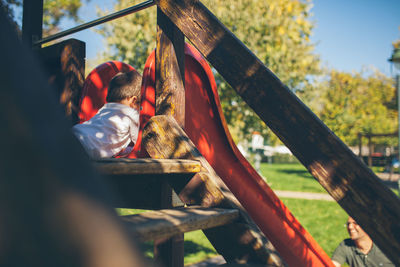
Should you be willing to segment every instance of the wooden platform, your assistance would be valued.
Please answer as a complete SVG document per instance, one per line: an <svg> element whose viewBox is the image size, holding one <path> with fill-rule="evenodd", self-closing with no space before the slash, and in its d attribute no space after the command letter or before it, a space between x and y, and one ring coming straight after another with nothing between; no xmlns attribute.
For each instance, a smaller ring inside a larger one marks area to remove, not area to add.
<svg viewBox="0 0 400 267"><path fill-rule="evenodd" d="M136 238L142 241L156 240L157 239L170 237L176 234L188 232L200 229L206 229L224 225L233 221L238 218L239 214L238 210L230 209L202 208L204 207L195 206L195 207L185 207L173 209L165 209L157 211L151 211L139 214L126 216L122 216L123 221Z"/></svg>
<svg viewBox="0 0 400 267"><path fill-rule="evenodd" d="M199 161L193 160L171 159L152 159L150 158L142 159L110 158L112 159L103 159L94 161L94 166L102 173L108 175L132 175L155 174L163 174L186 173L196 173L200 171L201 167Z"/></svg>
<svg viewBox="0 0 400 267"><path fill-rule="evenodd" d="M106 178L106 182L110 185L111 191L115 193L115 201L113 205L120 208L158 209L163 208L161 207L163 191L163 187L171 181L175 181L181 183L187 183L201 168L201 164L197 160L174 159L153 159L149 158L143 159L132 159L120 158L118 159L104 159L93 161L94 167ZM174 206L182 205L181 201L175 201Z"/></svg>

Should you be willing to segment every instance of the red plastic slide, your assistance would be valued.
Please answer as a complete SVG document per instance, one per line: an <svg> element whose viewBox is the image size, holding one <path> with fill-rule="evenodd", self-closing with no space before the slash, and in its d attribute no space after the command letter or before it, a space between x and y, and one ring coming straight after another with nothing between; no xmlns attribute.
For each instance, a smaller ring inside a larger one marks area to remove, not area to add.
<svg viewBox="0 0 400 267"><path fill-rule="evenodd" d="M238 150L229 133L221 108L214 77L209 66L196 49L186 44L185 49L185 92L186 96L185 131L197 147L247 211L252 218L273 244L287 263L292 267L305 266L334 266L330 259L327 255L311 236L301 225ZM153 52L148 58L143 75L141 123L141 129L150 116L154 115L155 56ZM82 97L90 95L88 91L100 91L96 84L87 82L87 88ZM140 156L140 136L133 153L130 157ZM102 64L87 77L97 77L101 69ZM109 65L108 68L111 74L103 74L108 78L116 73ZM105 95L103 101L96 100L104 104Z"/></svg>
<svg viewBox="0 0 400 267"><path fill-rule="evenodd" d="M117 61L110 61L100 65L90 72L85 80L82 91L79 106L79 110L78 115L81 123L88 120L93 117L102 106L106 103L106 99L109 83L114 76L119 72L125 72L133 70L135 69L133 67L125 63ZM147 60L144 70L141 91L140 127L137 141L132 151L128 157L133 158L143 157L147 155L147 153L141 150L141 143L143 127L147 122L155 113L155 72L151 71L155 60L154 53Z"/></svg>
<svg viewBox="0 0 400 267"><path fill-rule="evenodd" d="M312 237L301 225L288 209L242 155L231 138L221 107L213 74L208 64L196 49L186 45L185 50L185 77L186 111L185 131L201 153L205 157L263 232L274 245L286 262L292 267L305 266L334 266L332 262L328 256Z"/></svg>

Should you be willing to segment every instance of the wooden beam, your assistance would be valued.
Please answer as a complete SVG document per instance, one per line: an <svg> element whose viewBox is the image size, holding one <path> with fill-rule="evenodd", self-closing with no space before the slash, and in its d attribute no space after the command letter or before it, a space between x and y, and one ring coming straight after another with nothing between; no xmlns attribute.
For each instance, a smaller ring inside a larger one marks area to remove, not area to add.
<svg viewBox="0 0 400 267"><path fill-rule="evenodd" d="M121 217L123 221L134 236L141 241L147 241L170 237L176 234L184 233L196 230L206 229L224 225L233 221L238 218L239 214L238 210L216 209L197 207L189 207L187 208L167 209L156 211L151 211L134 215L125 216Z"/></svg>
<svg viewBox="0 0 400 267"><path fill-rule="evenodd" d="M184 127L185 117L184 67L184 36L176 26L157 8L157 28L155 70L156 82L156 115L170 115L175 117L179 123L181 127ZM166 267L183 267L184 263L184 238L182 233L168 239L156 240L154 253L156 262ZM162 189L164 199L161 204L163 208L167 208L171 207L172 201L172 188L165 182Z"/></svg>
<svg viewBox="0 0 400 267"><path fill-rule="evenodd" d="M84 42L76 39L69 39L38 50L36 50L45 68L49 83L54 88L56 89L56 96L60 103L63 107L67 118L74 124L79 123L78 112L78 108L82 89L85 78L85 67L86 47Z"/></svg>
<svg viewBox="0 0 400 267"><path fill-rule="evenodd" d="M200 163L198 161L190 160L161 159L128 159L121 158L117 159L103 159L94 161L94 166L102 173L108 175L129 175L160 174L190 174L196 173L200 171L201 167Z"/></svg>
<svg viewBox="0 0 400 267"><path fill-rule="evenodd" d="M349 148L310 111L296 96L290 89L286 86L198 0L156 0L157 5L186 36L245 101L285 144L319 182L332 196L362 227L382 250L396 265L400 265L400 202L397 196L381 183L377 176L351 152Z"/></svg>
<svg viewBox="0 0 400 267"><path fill-rule="evenodd" d="M157 8L157 37L156 60L156 115L170 115L174 117L182 127L184 127L185 109L184 72L184 37L180 30L174 26L172 22Z"/></svg>
<svg viewBox="0 0 400 267"><path fill-rule="evenodd" d="M114 175L116 174L105 175L108 186L115 196L112 203L113 207L136 209L144 209L153 210L165 208L162 201L162 197L164 193L162 184L167 184L168 180L186 181L191 179L195 174L174 174L144 174L122 175ZM184 205L179 202L170 200L170 207L180 206ZM172 191L171 193L171 199L172 197Z"/></svg>
<svg viewBox="0 0 400 267"><path fill-rule="evenodd" d="M113 203L113 207L126 208L153 209L164 208L162 197L168 194L168 198L172 198L172 191L171 194L165 191L168 184L167 181L184 181L188 182L195 174L200 171L201 166L198 161L188 160L154 159L121 159L104 159L93 162L95 168L106 177L108 183L115 193L117 197ZM182 205L182 203L172 201L169 199L169 207L178 206Z"/></svg>
<svg viewBox="0 0 400 267"><path fill-rule="evenodd" d="M224 257L227 262L235 262L242 263L247 262L265 264L273 264L280 266L282 263L277 253L248 215L220 178L205 159L196 148L172 116L154 116L145 127L143 133L143 146L152 158L171 158L192 159L200 161L203 170L188 182L186 181L168 181L184 203L206 207L212 207L234 209L240 210L240 217L239 221L220 227L205 230L204 232L217 251Z"/></svg>
<svg viewBox="0 0 400 267"><path fill-rule="evenodd" d="M25 43L31 48L34 42L40 40L42 37L43 10L43 0L23 0L23 11L22 32L22 36Z"/></svg>

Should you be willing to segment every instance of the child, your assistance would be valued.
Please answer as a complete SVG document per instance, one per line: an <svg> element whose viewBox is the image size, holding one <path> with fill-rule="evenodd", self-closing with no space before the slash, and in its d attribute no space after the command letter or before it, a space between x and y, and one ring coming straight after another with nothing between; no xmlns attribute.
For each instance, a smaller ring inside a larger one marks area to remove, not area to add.
<svg viewBox="0 0 400 267"><path fill-rule="evenodd" d="M106 158L119 156L123 157L128 155L134 146L129 146L131 142L135 143L137 139L138 135L140 100L141 80L141 76L136 70L124 73L119 73L113 77L109 85L107 97L106 96L107 103L89 120L81 124L76 125L71 129L75 135L79 140L91 158Z"/></svg>

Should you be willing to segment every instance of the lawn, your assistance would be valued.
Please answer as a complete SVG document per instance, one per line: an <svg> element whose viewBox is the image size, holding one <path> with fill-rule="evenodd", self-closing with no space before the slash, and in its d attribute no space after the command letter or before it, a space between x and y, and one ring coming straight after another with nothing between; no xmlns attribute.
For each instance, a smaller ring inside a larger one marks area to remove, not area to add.
<svg viewBox="0 0 400 267"><path fill-rule="evenodd" d="M343 239L348 237L347 231L344 225L347 220L347 215L336 202L310 200L281 198L286 206L290 209L292 213L300 222L303 226L313 237L329 256L331 256L335 248ZM186 234L185 235L185 264L189 264L201 261L212 256L217 255L212 246L201 231L196 231Z"/></svg>
<svg viewBox="0 0 400 267"><path fill-rule="evenodd" d="M348 237L347 231L344 225L346 223L348 215L336 202L311 200L282 198L282 200L292 213L302 225L313 237L330 257L336 247L343 239Z"/></svg>
<svg viewBox="0 0 400 267"><path fill-rule="evenodd" d="M330 257L335 248L348 235L344 225L347 219L347 215L336 202L312 200L281 198L284 203L303 226L313 237ZM267 180L273 190L279 190L309 192L327 193L322 187L308 172L301 164L270 164L262 163L261 168L262 174ZM186 234L184 243L185 265L196 263L217 255L213 247L201 231L195 231ZM153 251L152 242L142 244L141 248L147 257L153 257ZM130 214L138 212L138 211L120 209L119 214Z"/></svg>
<svg viewBox="0 0 400 267"><path fill-rule="evenodd" d="M329 256L331 256L335 248L343 239L348 237L347 231L344 225L347 220L347 215L336 202L310 200L281 198L286 206L290 209L292 213L300 222L303 226L313 237ZM197 231L185 235L185 264L197 262L216 255L212 246L205 237L201 231ZM186 248L187 244L190 247Z"/></svg>
<svg viewBox="0 0 400 267"><path fill-rule="evenodd" d="M336 202L295 199L289 199L283 198L282 200L304 227L313 237L327 253L330 257L336 247L347 235L346 229L343 226L347 219L347 215ZM275 190L283 190L324 193L325 191L301 164L262 164L261 169L263 176L267 178L269 184ZM201 231L195 231L190 233L185 234L185 266L217 255L214 249ZM142 247L146 255L150 257L153 255L151 243L145 243ZM126 210L121 213L127 214L131 212Z"/></svg>
<svg viewBox="0 0 400 267"><path fill-rule="evenodd" d="M297 163L287 164L273 164L261 163L261 171L262 175L266 178L267 182L272 189L275 190L296 191L305 192L326 193L325 189L315 180L308 171L303 165Z"/></svg>
<svg viewBox="0 0 400 267"><path fill-rule="evenodd" d="M205 236L201 230L190 232L184 235L184 261L185 265L193 264L218 255L214 248ZM138 244L140 249L147 258L153 258L153 242L147 242L140 244ZM117 209L117 213L120 215L128 215L137 214L145 211L146 210L130 209Z"/></svg>

